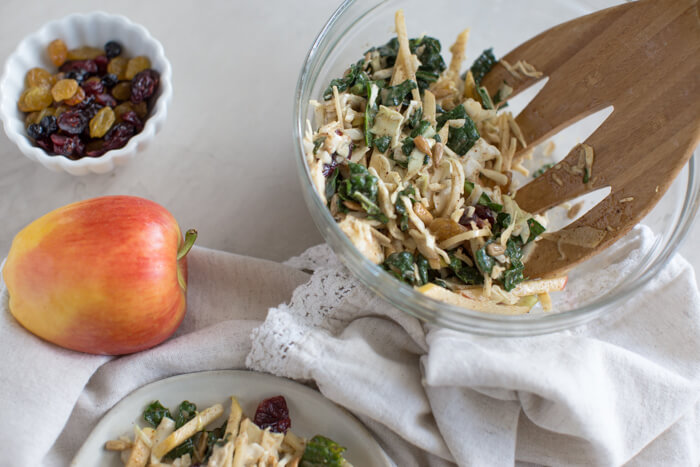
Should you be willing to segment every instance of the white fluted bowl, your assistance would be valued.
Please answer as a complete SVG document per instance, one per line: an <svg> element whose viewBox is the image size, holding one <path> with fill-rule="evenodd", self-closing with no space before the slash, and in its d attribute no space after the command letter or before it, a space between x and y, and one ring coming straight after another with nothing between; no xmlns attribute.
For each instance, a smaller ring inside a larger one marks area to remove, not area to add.
<svg viewBox="0 0 700 467"><path fill-rule="evenodd" d="M145 27L132 22L124 16L108 14L102 11L85 14L74 14L48 23L36 32L24 38L13 53L7 59L0 82L0 116L6 134L25 156L56 172L63 171L73 175L85 175L89 173L106 173L125 163L146 147L162 127L166 119L168 106L172 97L172 70L161 43L152 36ZM49 60L46 50L47 45L56 38L62 39L70 49L85 45L99 47L111 40L116 40L122 45L125 56L132 57L143 55L149 57L153 68L160 73L160 82L155 101L142 131L131 138L123 148L112 150L99 157L84 157L75 161L60 155L50 155L35 145L28 136L24 125L25 115L17 107L18 100L25 87L25 75L28 70L37 66L52 70L56 68Z"/></svg>

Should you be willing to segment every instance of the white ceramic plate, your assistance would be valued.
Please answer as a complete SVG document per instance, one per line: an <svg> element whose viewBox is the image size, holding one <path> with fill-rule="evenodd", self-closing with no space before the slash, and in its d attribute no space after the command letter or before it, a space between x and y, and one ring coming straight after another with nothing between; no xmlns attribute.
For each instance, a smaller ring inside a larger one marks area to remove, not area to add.
<svg viewBox="0 0 700 467"><path fill-rule="evenodd" d="M289 380L264 374L245 371L224 370L185 374L160 380L137 389L119 402L99 421L71 463L71 467L92 467L96 465L108 467L122 467L118 453L104 451L104 445L107 440L115 439L122 435L133 435L133 425L147 426L141 417L144 407L154 400L159 400L165 407L174 408L185 399L194 402L200 410L217 403L224 403L224 415L210 426L218 426L226 420L230 406L226 402L232 394L237 397L245 415L252 417L260 401L268 397L282 395L286 398L292 424L291 428L294 433L308 439L317 433L329 437L347 448L345 456L356 467L385 467L394 465L362 424L346 411L325 398L319 393L305 386Z"/></svg>

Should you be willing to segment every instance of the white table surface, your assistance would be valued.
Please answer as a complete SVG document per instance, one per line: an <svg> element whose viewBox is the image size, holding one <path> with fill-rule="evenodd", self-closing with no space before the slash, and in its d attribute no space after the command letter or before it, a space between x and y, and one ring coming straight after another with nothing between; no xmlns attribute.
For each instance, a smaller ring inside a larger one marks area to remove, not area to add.
<svg viewBox="0 0 700 467"><path fill-rule="evenodd" d="M198 245L274 260L282 260L322 241L302 199L295 166L292 135L292 112L293 94L301 65L314 37L335 8L338 0L288 1L282 0L181 2L132 0L106 1L73 0L48 2L36 0L5 0L0 3L0 61L4 62L22 38L48 21L75 12L101 10L123 14L147 27L163 44L174 69L174 96L165 127L144 153L110 174L79 177L51 172L23 156L2 132L0 143L0 256L7 253L14 234L35 218L67 203L108 194L132 194L159 202L174 214L183 229L194 227L199 231ZM700 226L697 222L681 251L696 267L700 266ZM609 4L611 0L587 0L594 8Z"/></svg>

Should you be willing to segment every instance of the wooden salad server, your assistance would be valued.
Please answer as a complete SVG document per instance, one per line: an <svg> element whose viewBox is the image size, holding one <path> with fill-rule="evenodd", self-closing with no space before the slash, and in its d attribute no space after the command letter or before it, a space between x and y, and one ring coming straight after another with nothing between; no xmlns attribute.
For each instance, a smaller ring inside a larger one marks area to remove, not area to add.
<svg viewBox="0 0 700 467"><path fill-rule="evenodd" d="M514 89L511 98L544 77L550 78L545 86L516 118L529 147L545 140L569 125L612 104L614 111L587 140L573 148L563 160L517 191L516 200L522 209L536 213L600 188L611 187L610 194L580 218L560 231L544 235L526 264L525 275L533 278L560 274L597 254L624 235L648 213L663 195L689 158L700 140L700 13L697 0L641 0L603 10L554 27L529 40L503 57L509 66L523 60L543 73L542 77L514 76L502 62L497 63L481 83L492 91L505 82Z"/></svg>

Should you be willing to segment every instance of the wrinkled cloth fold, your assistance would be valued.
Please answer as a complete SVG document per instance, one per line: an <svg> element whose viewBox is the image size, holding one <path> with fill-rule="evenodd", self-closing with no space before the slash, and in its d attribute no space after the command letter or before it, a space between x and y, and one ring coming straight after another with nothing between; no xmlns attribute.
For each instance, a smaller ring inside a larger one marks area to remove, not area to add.
<svg viewBox="0 0 700 467"><path fill-rule="evenodd" d="M61 349L28 333L10 315L3 285L0 322L0 404L5 420L0 430L0 453L13 452L12 459L0 455L0 465L67 466L97 421L116 403L139 386L173 375L206 370L251 368L313 384L328 398L349 409L370 429L397 466L510 465L521 462L550 465L698 465L700 457L700 301L692 267L677 255L659 274L617 310L586 325L564 332L529 338L501 338L474 336L427 325L387 304L356 281L327 246L317 246L283 264L199 248L193 249L189 257L188 313L174 336L153 349L123 357L93 356ZM632 262L624 262L650 245L640 229L614 247L620 262L599 273L599 279L622 273ZM575 299L597 283L583 280L567 285L567 299Z"/></svg>
<svg viewBox="0 0 700 467"><path fill-rule="evenodd" d="M290 302L271 309L264 324L254 331L248 367L300 380L313 380L325 396L350 409L371 427L400 466L444 465L454 462L462 466L512 465L520 462L549 465L699 465L700 456L700 299L692 267L680 256L673 257L657 276L615 310L587 324L562 332L528 338L504 338L476 336L422 324L379 299L352 277L325 244L287 262L296 268L314 271L308 283L296 289ZM568 285L563 301L575 300L590 294L603 284L631 271L654 243L649 229L638 227L608 253L613 260L592 277L582 277Z"/></svg>

